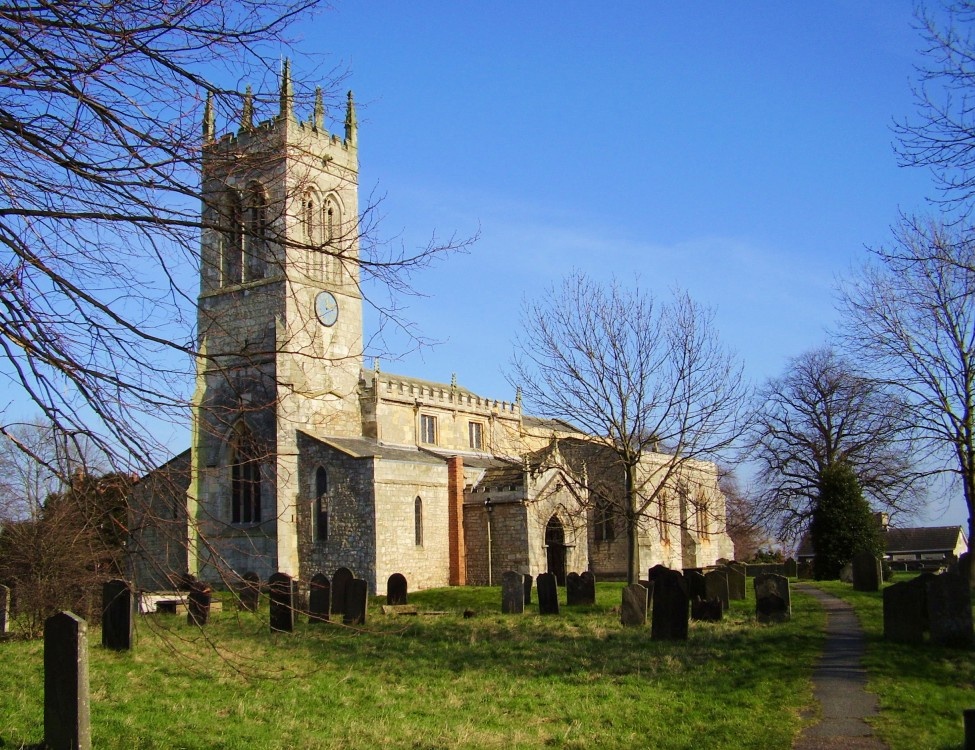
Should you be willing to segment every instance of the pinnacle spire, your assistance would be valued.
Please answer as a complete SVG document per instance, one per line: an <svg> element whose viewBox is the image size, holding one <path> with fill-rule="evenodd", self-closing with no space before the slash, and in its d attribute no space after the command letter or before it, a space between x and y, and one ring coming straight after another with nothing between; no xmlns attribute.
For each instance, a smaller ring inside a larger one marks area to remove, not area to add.
<svg viewBox="0 0 975 750"><path fill-rule="evenodd" d="M322 88L320 87L316 87L313 117L313 124L316 130L320 131L324 131L325 108L324 105Z"/></svg>
<svg viewBox="0 0 975 750"><path fill-rule="evenodd" d="M284 58L282 62L282 67L280 87L280 117L290 119L293 113L293 95L290 70L290 59Z"/></svg>
<svg viewBox="0 0 975 750"><path fill-rule="evenodd" d="M349 90L347 96L347 109L345 121L345 140L350 145L355 145L357 140L357 122L353 92Z"/></svg>
<svg viewBox="0 0 975 750"><path fill-rule="evenodd" d="M215 116L213 102L213 96L212 92L208 92L206 98L203 117L202 133L203 137L203 142L206 143L213 141L215 134Z"/></svg>
<svg viewBox="0 0 975 750"><path fill-rule="evenodd" d="M247 85L245 91L243 99L241 118L241 130L253 130L253 115L254 115L252 90L250 85Z"/></svg>

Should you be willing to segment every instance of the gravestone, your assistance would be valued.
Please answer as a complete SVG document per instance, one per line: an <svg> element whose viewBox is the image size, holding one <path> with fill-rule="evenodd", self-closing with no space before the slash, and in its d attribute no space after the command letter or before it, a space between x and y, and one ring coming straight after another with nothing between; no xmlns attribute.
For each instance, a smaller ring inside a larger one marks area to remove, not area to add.
<svg viewBox="0 0 975 750"><path fill-rule="evenodd" d="M957 573L944 573L929 580L926 587L928 618L928 624L932 643L939 645L962 648L971 648L975 643L975 633L973 629L971 590L967 579Z"/></svg>
<svg viewBox="0 0 975 750"><path fill-rule="evenodd" d="M745 600L747 591L746 575L743 569L738 566L728 565L723 569L726 573L728 582L729 596L730 600Z"/></svg>
<svg viewBox="0 0 975 750"><path fill-rule="evenodd" d="M852 563L846 563L841 569L839 575L839 580L842 582L852 584L853 582L853 568Z"/></svg>
<svg viewBox="0 0 975 750"><path fill-rule="evenodd" d="M727 573L722 570L713 570L705 574L705 597L701 598L708 600L719 599L724 610L728 610L730 606L730 593Z"/></svg>
<svg viewBox="0 0 975 750"><path fill-rule="evenodd" d="M785 576L791 578L796 578L798 574L798 568L797 561L791 557L785 561L783 571Z"/></svg>
<svg viewBox="0 0 975 750"><path fill-rule="evenodd" d="M339 567L332 576L332 613L338 615L344 614L344 606L346 594L346 589L350 581L354 579L352 571L344 567Z"/></svg>
<svg viewBox="0 0 975 750"><path fill-rule="evenodd" d="M389 578L387 582L387 605L404 605L408 604L408 588L407 579L401 573L394 573Z"/></svg>
<svg viewBox="0 0 975 750"><path fill-rule="evenodd" d="M881 559L870 551L862 551L855 554L851 563L852 567L853 587L854 591L875 592L880 590L882 579Z"/></svg>
<svg viewBox="0 0 975 750"><path fill-rule="evenodd" d="M686 585L681 572L665 569L657 571L656 578L653 582L653 598L651 628L651 640L686 640L688 633L689 611L689 602Z"/></svg>
<svg viewBox="0 0 975 750"><path fill-rule="evenodd" d="M756 618L758 622L766 623L773 622L783 622L791 619L791 598L788 578L777 574L760 574L754 578L754 586L756 598Z"/></svg>
<svg viewBox="0 0 975 750"><path fill-rule="evenodd" d="M190 625L202 626L208 624L212 597L212 590L210 586L202 582L197 581L193 584L188 595L187 610L187 623Z"/></svg>
<svg viewBox="0 0 975 750"><path fill-rule="evenodd" d="M727 563L726 568L737 571L742 575L747 577L747 565L743 563L735 561Z"/></svg>
<svg viewBox="0 0 975 750"><path fill-rule="evenodd" d="M329 621L330 613L331 585L328 577L321 573L317 573L311 578L309 590L309 612L308 619L309 623L321 623Z"/></svg>
<svg viewBox="0 0 975 750"><path fill-rule="evenodd" d="M589 605L595 605L596 601L596 581L593 572L586 570L580 576L581 581L580 598L580 604Z"/></svg>
<svg viewBox="0 0 975 750"><path fill-rule="evenodd" d="M691 600L691 619L699 621L722 621L724 608L720 598L704 599L696 598Z"/></svg>
<svg viewBox="0 0 975 750"><path fill-rule="evenodd" d="M259 576L253 572L246 572L243 576L243 585L239 593L238 597L240 609L251 612L256 612L259 606L261 582Z"/></svg>
<svg viewBox="0 0 975 750"><path fill-rule="evenodd" d="M648 581L654 582L659 575L671 572L669 568L661 564L656 565L651 567L648 572Z"/></svg>
<svg viewBox="0 0 975 750"><path fill-rule="evenodd" d="M912 644L919 644L923 642L925 629L926 595L925 586L916 584L912 581L891 584L883 590L883 630L885 639L894 642Z"/></svg>
<svg viewBox="0 0 975 750"><path fill-rule="evenodd" d="M704 574L697 570L688 570L684 572L684 579L689 598L692 600L696 597L704 599L706 596L706 583Z"/></svg>
<svg viewBox="0 0 975 750"><path fill-rule="evenodd" d="M4 585L0 585L0 635L5 635L8 631L8 627L10 608L10 588Z"/></svg>
<svg viewBox="0 0 975 750"><path fill-rule="evenodd" d="M90 750L91 746L87 624L83 619L70 612L63 611L47 619L44 628L44 734L45 746L51 750Z"/></svg>
<svg viewBox="0 0 975 750"><path fill-rule="evenodd" d="M539 613L543 615L553 614L557 615L560 611L559 607L557 581L554 573L543 573L538 575L536 582L538 601Z"/></svg>
<svg viewBox="0 0 975 750"><path fill-rule="evenodd" d="M972 567L972 554L970 551L966 551L959 556L958 561L958 570L959 574L966 578L971 583L975 575L975 571Z"/></svg>
<svg viewBox="0 0 975 750"><path fill-rule="evenodd" d="M345 600L343 610L343 625L362 625L366 623L368 596L368 584L366 580L353 578L345 587Z"/></svg>
<svg viewBox="0 0 975 750"><path fill-rule="evenodd" d="M797 577L801 580L810 580L814 578L814 570L812 561L808 560L799 563L797 567Z"/></svg>
<svg viewBox="0 0 975 750"><path fill-rule="evenodd" d="M134 629L134 599L131 586L127 581L117 579L104 582L102 593L102 647L119 651L132 649Z"/></svg>
<svg viewBox="0 0 975 750"><path fill-rule="evenodd" d="M276 572L269 577L269 595L270 603L269 620L271 632L293 632L295 619L294 613L295 601L294 582L290 576L281 572Z"/></svg>
<svg viewBox="0 0 975 750"><path fill-rule="evenodd" d="M513 571L507 571L502 574L501 588L502 600L502 613L507 614L521 614L524 612L525 600L525 583L523 575Z"/></svg>
<svg viewBox="0 0 975 750"><path fill-rule="evenodd" d="M625 627L642 626L646 624L648 604L648 591L644 586L637 584L632 584L623 588L620 615L620 622Z"/></svg>
<svg viewBox="0 0 975 750"><path fill-rule="evenodd" d="M524 601L527 606L532 602L531 595L533 583L533 577L529 574L524 574Z"/></svg>
<svg viewBox="0 0 975 750"><path fill-rule="evenodd" d="M566 602L568 606L572 606L580 604L581 580L579 574L571 571L566 578Z"/></svg>

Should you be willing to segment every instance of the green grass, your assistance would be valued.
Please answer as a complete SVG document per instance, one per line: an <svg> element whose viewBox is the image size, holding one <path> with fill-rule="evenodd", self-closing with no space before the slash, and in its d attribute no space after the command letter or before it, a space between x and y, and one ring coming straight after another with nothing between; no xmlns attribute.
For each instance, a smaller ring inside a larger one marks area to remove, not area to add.
<svg viewBox="0 0 975 750"><path fill-rule="evenodd" d="M927 644L916 646L889 643L883 640L883 609L881 592L854 592L850 584L833 581L814 583L818 587L853 604L867 638L865 663L868 673L868 690L879 697L880 714L871 723L881 738L894 750L960 750L963 746L963 710L975 708L975 651L944 648ZM907 580L903 577L894 580Z"/></svg>
<svg viewBox="0 0 975 750"><path fill-rule="evenodd" d="M621 584L599 584L597 606L566 608L560 616L541 617L534 606L522 617L500 614L500 588L456 588L414 593L409 600L424 610L451 610L449 615L383 617L374 600L367 625L359 629L301 624L294 634L269 634L264 613L217 612L204 632L187 626L184 619L161 616L140 620L136 650L119 654L102 650L97 627L89 633L93 740L96 748L539 748L788 748L801 725L801 713L812 701L809 674L822 645L823 613L810 598L796 595L793 622L769 627L753 622L754 601L736 602L723 623L693 623L687 643L651 642L649 628L623 629L613 608L619 604ZM0 748L12 748L42 741L42 644L38 642L0 643ZM468 607L478 613L468 620L459 613Z"/></svg>

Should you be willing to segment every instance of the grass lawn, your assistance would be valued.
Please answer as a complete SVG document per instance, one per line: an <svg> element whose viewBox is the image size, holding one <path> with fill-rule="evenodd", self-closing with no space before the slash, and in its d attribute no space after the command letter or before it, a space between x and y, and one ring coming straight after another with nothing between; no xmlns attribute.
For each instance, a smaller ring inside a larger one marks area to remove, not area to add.
<svg viewBox="0 0 975 750"><path fill-rule="evenodd" d="M596 607L563 607L563 615L539 617L534 606L523 616L500 615L500 588L455 588L413 593L409 600L425 610L450 610L452 614L384 617L373 600L368 624L361 629L301 624L293 634L269 634L265 613L237 613L228 605L203 631L185 625L185 618L156 615L139 620L136 649L121 654L102 650L97 626L89 630L92 734L95 748L541 748L788 748L801 725L800 713L812 702L809 675L822 645L823 613L811 598L795 595L792 622L782 625L757 625L752 615L755 600L736 602L723 623L693 623L687 643L651 642L649 628L621 628L613 608L619 605L622 584L601 583ZM42 642L0 642L0 748L40 743L43 737ZM476 610L476 617L463 619L464 608Z"/></svg>
<svg viewBox="0 0 975 750"><path fill-rule="evenodd" d="M883 640L883 619L882 592L854 592L850 584L833 581L814 583L818 587L852 603L868 638L865 663L868 673L868 690L878 695L881 714L871 722L880 737L894 750L960 750L963 746L963 710L975 708L975 651L943 648L930 645L914 646L889 643ZM900 576L896 581L908 579Z"/></svg>

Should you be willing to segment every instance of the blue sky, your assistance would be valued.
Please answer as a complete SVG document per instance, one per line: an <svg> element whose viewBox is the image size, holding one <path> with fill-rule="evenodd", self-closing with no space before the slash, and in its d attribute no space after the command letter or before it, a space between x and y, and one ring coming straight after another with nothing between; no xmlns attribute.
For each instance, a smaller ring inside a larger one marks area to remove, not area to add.
<svg viewBox="0 0 975 750"><path fill-rule="evenodd" d="M296 69L348 70L342 89L354 88L359 106L360 188L363 202L372 190L384 196L382 233L410 247L421 246L433 234L481 235L469 254L453 256L414 280L424 297L407 300L409 318L439 346L381 364L385 370L447 382L455 372L460 383L485 396L509 400L515 395L504 377L523 300L576 269L602 280L639 278L641 285L661 296L680 286L714 309L723 339L742 356L748 377L757 382L781 372L789 358L824 343L834 313L834 283L888 238L899 212L927 211L933 184L925 171L897 166L892 125L916 111L911 89L922 57L912 2L741 2L735 3L583 2L339 2L302 28L295 49L321 56L295 57ZM929 522L962 523L966 517L959 497L945 517L935 502Z"/></svg>

